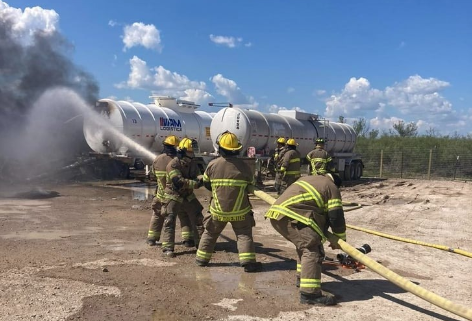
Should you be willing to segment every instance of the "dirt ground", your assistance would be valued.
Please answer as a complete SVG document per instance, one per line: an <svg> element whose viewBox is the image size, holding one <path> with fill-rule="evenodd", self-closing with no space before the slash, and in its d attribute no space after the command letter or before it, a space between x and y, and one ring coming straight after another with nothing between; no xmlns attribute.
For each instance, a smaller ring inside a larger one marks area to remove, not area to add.
<svg viewBox="0 0 472 321"><path fill-rule="evenodd" d="M40 185L43 189L58 192L49 199L40 193L17 194L30 191L33 186L23 187L2 184L0 191L0 321L29 320L311 320L315 319L360 321L385 320L459 320L463 319L403 290L367 268L357 271L325 263L321 287L339 296L339 304L334 307L312 307L299 304L299 295L295 283L296 254L293 246L276 233L263 217L268 205L256 198L252 200L256 219L255 236L257 259L263 263L263 272L246 274L239 265L234 235L229 225L220 238L209 268L195 266L195 250L178 245L176 258L164 258L159 247L148 247L145 242L151 212L150 207L153 187L129 181L93 181ZM364 180L358 184L342 188L343 201L363 204L362 208L346 212L346 223L400 237L472 251L472 184L468 182L405 180ZM472 308L471 258L441 250L393 240L354 230L348 229L348 243L356 247L366 243L373 247L369 257L424 288L461 305ZM201 188L197 194L203 205L208 206L209 192ZM327 256L335 257L338 252L326 248Z"/></svg>

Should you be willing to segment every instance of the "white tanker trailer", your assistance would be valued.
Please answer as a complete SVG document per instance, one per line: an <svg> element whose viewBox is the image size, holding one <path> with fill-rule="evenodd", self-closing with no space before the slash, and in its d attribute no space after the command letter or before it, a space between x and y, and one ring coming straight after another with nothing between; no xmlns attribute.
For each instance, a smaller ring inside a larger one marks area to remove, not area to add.
<svg viewBox="0 0 472 321"><path fill-rule="evenodd" d="M314 149L316 138L324 138L326 142L325 148L333 157L336 168L344 180L356 180L362 176L363 166L361 158L353 152L356 142L356 135L354 129L349 124L332 122L319 118L318 115L301 112L294 110L281 110L276 114L272 113L268 114L253 110L228 107L221 110L214 115L211 124L210 131L215 147L217 135L227 130L236 134L244 148L253 147L255 151L256 157L270 156L274 153L277 138L281 137L288 138L294 138L299 145L297 148L304 159L309 152Z"/></svg>
<svg viewBox="0 0 472 321"><path fill-rule="evenodd" d="M103 156L108 155L139 167L153 162L146 150L154 154L160 153L163 149L162 141L169 135L173 134L180 138L187 137L198 140L200 153L209 153L215 151L210 135L210 126L213 114L202 111L195 111L199 106L192 102L181 100L166 96L150 96L155 102L145 105L137 102L119 101L108 99L101 99L96 104L95 109L106 122L97 121L97 115L85 117L83 130L86 141L95 154ZM146 149L135 148L133 142L137 143Z"/></svg>

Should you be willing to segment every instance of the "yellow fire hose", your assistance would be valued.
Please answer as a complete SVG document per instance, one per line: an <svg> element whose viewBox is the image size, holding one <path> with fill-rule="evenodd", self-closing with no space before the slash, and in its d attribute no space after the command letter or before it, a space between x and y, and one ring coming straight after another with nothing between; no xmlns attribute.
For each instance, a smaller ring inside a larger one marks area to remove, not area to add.
<svg viewBox="0 0 472 321"><path fill-rule="evenodd" d="M472 253L459 249L455 249L447 246L427 243L425 242L399 237L363 228L347 224L346 225L348 228L387 238L399 241L420 245L434 248L454 253L458 254L472 258ZM349 208L344 208L344 212L357 209L362 207L360 204L343 202L343 206L353 206Z"/></svg>
<svg viewBox="0 0 472 321"><path fill-rule="evenodd" d="M383 266L362 253L350 245L331 233L327 232L327 237L330 243L337 244L343 251L375 272L405 290L441 308L469 320L472 320L472 310L468 308L441 297L415 284ZM269 204L273 204L276 199L264 192L257 189L254 193L255 195Z"/></svg>

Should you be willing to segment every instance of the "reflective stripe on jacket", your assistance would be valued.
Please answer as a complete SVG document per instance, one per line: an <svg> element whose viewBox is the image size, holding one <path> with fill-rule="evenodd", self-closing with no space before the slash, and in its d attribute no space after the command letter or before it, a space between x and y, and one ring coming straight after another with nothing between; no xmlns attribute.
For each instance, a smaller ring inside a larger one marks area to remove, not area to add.
<svg viewBox="0 0 472 321"><path fill-rule="evenodd" d="M191 174L190 175L191 168L193 161L190 162L188 158L184 160L177 157L174 157L168 164L166 168L166 186L164 192L164 199L169 199L174 200L178 202L183 202L184 198L190 201L192 199L196 197L193 194L193 190L196 186L196 176ZM195 176L195 177L188 177L190 176Z"/></svg>
<svg viewBox="0 0 472 321"><path fill-rule="evenodd" d="M281 161L281 170L283 167L285 174L286 175L300 176L301 174L300 169L301 165L300 161L300 154L297 150L293 149L288 149L283 156L283 158Z"/></svg>
<svg viewBox="0 0 472 321"><path fill-rule="evenodd" d="M307 154L306 159L310 162L311 166L311 174L313 175L326 174L328 170L333 172L332 163L331 165L332 159L328 152L320 147L316 147L316 148Z"/></svg>
<svg viewBox="0 0 472 321"><path fill-rule="evenodd" d="M341 197L339 190L334 184L330 178L321 175L309 176L301 178L291 185L286 190L269 209L265 216L273 219L278 220L285 216L311 227L321 236L323 243L326 239L324 232L330 226L334 234L344 240L346 239L346 229Z"/></svg>
<svg viewBox="0 0 472 321"><path fill-rule="evenodd" d="M242 159L235 157L225 157L221 156L211 161L207 167L203 177L203 182L209 182L211 186L212 197L209 209L213 219L219 221L242 221L252 208L248 196L248 192L253 192L254 188L254 177L250 167Z"/></svg>
<svg viewBox="0 0 472 321"><path fill-rule="evenodd" d="M164 196L164 191L166 184L166 166L173 158L174 157L166 154L161 154L155 157L152 165L154 174L155 174L157 183L156 193L156 197L161 201L163 200Z"/></svg>

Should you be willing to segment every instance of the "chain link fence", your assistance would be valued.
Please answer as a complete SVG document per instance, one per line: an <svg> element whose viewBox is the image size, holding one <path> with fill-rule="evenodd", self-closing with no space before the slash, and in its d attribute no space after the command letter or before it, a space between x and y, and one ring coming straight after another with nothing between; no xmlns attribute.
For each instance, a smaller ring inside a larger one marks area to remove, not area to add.
<svg viewBox="0 0 472 321"><path fill-rule="evenodd" d="M441 179L454 180L472 180L472 153L469 151L464 152L459 150L454 151L416 147L416 148L391 149L387 148L374 148L356 149L356 153L361 154L364 165L363 177L393 178Z"/></svg>

